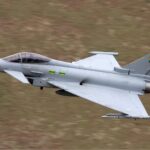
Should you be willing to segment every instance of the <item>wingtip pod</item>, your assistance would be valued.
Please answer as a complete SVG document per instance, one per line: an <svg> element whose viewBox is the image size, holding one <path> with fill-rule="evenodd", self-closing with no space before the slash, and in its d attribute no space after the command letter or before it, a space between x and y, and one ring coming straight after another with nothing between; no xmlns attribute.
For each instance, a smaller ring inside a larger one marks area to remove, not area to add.
<svg viewBox="0 0 150 150"><path fill-rule="evenodd" d="M150 118L150 116L131 116L127 114L119 113L111 113L107 114L103 116L102 117L102 118L106 118L119 119L145 119L149 120Z"/></svg>
<svg viewBox="0 0 150 150"><path fill-rule="evenodd" d="M109 55L118 55L120 53L116 52L110 52L98 51L92 51L88 53L94 55L100 54Z"/></svg>

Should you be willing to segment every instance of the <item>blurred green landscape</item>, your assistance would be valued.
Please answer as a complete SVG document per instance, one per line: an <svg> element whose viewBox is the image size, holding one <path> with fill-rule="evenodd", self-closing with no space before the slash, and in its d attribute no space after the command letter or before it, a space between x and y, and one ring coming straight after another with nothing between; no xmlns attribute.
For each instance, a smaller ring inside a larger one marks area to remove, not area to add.
<svg viewBox="0 0 150 150"><path fill-rule="evenodd" d="M121 54L117 58L121 65L127 64L137 58L150 53L150 0L42 0L0 0L0 58L18 52L26 51L39 53L55 59L70 61L86 57L89 51L97 50L100 51L117 51ZM122 120L104 119L100 117L107 113L115 111L100 106L77 97L64 97L56 94L54 89L46 89L40 92L39 88L24 85L5 74L0 74L0 149L5 150L78 150L95 150L104 149L108 150L115 149L129 149L133 150L150 149L150 121L146 120ZM142 97L143 103L150 114L150 95Z"/></svg>

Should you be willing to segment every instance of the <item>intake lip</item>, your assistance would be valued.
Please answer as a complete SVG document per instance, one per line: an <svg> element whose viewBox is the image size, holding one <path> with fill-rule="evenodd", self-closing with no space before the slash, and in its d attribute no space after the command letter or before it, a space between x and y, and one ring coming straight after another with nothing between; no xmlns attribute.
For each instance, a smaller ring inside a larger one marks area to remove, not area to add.
<svg viewBox="0 0 150 150"><path fill-rule="evenodd" d="M146 82L145 93L150 93L150 82Z"/></svg>
<svg viewBox="0 0 150 150"><path fill-rule="evenodd" d="M5 60L1 59L0 60L0 72L3 72L4 69L3 68L4 63L2 62Z"/></svg>

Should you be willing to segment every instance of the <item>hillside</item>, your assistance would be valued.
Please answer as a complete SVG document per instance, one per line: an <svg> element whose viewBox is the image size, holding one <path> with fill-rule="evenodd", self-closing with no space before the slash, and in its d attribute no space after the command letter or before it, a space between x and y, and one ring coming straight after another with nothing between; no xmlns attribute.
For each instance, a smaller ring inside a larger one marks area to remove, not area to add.
<svg viewBox="0 0 150 150"><path fill-rule="evenodd" d="M35 52L57 59L68 61L86 57L88 52L93 50L112 51L118 51L120 55L117 58L122 65L126 64L137 58L150 53L150 1L148 0L84 0L8 0L0 0L0 58L17 52L26 51ZM24 85L4 74L0 74L0 149L17 150L23 149L28 150L32 149L39 150L87 150L110 149L149 149L150 129L150 122L141 120L114 120L101 118L103 114L113 111L76 97L63 97L56 94L54 89L46 89L43 91L33 87ZM145 106L150 114L150 101L149 95L142 97Z"/></svg>

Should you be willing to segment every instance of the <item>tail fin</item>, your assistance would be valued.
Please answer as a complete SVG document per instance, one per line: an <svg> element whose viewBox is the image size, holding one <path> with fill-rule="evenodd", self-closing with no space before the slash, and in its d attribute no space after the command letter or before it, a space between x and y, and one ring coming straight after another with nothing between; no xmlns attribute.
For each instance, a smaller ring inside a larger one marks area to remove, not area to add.
<svg viewBox="0 0 150 150"><path fill-rule="evenodd" d="M150 75L150 54L146 55L143 57L137 60L136 60L133 62L125 66L125 68L127 68L134 71L134 73L145 75Z"/></svg>

